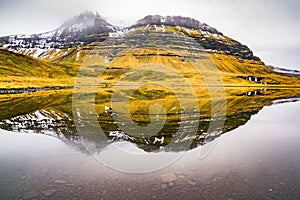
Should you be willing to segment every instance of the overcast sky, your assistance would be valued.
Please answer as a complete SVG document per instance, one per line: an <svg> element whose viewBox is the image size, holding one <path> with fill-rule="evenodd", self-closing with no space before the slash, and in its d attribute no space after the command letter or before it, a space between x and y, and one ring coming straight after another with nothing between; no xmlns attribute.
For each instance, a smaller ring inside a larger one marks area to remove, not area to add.
<svg viewBox="0 0 300 200"><path fill-rule="evenodd" d="M87 10L96 11L113 24L125 26L133 23L146 15L152 14L167 15L178 15L191 17L215 27L226 35L235 39L250 47L254 54L260 57L265 63L290 68L300 69L300 11L300 0L145 0L42 0L0 0L0 36L19 33L39 33L53 30L63 23L66 19L79 14Z"/></svg>

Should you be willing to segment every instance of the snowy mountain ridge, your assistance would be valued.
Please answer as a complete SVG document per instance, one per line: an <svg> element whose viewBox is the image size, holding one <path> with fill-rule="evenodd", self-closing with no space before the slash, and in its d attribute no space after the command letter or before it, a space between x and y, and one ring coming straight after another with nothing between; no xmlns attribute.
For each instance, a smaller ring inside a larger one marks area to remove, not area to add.
<svg viewBox="0 0 300 200"><path fill-rule="evenodd" d="M255 57L250 49L246 46L232 39L225 36L220 32L211 26L188 17L174 16L149 15L139 20L133 25L126 27L121 27L115 26L108 22L97 13L87 11L66 21L59 27L55 30L39 34L25 35L20 34L0 37L0 48L7 49L14 52L35 57L41 59L46 59L52 61L56 61L68 56L79 51L84 47L95 42L99 44L109 40L112 46L116 45L120 48L138 46L137 42L141 41L151 40L149 45L155 44L160 45L152 39L166 40L163 43L175 44L177 39L178 44L183 45L189 45L181 43L184 41L178 41L179 38L184 37L192 43L199 45L210 52L218 52L240 57L246 59L250 59L259 61L259 58ZM181 37L173 37L175 33ZM78 56L76 56L75 61L79 61Z"/></svg>
<svg viewBox="0 0 300 200"><path fill-rule="evenodd" d="M178 26L188 28L193 28L202 30L205 33L209 32L213 34L216 33L223 35L215 29L194 19L186 17L174 16L175 17L167 16L165 17L157 15L149 15L142 19L138 20L136 24L124 28L115 26L109 23L101 17L98 13L94 13L90 11L87 11L77 16L71 18L67 20L58 28L52 31L39 34L21 34L6 36L0 38L0 47L9 49L16 52L20 52L23 48L35 50L37 48L42 49L59 48L63 48L67 46L74 46L74 44L79 45L85 42L87 36L98 34L106 34L112 37L118 37L137 27L147 25L161 25ZM33 57L40 57L36 53Z"/></svg>

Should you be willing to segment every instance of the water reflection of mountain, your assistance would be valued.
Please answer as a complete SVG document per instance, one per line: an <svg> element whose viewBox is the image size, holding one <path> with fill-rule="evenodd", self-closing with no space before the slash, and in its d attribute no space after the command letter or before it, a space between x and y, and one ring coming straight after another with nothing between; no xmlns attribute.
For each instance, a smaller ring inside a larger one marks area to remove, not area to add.
<svg viewBox="0 0 300 200"><path fill-rule="evenodd" d="M186 150L186 144L191 149L209 142L223 134L239 127L247 123L251 117L260 111L264 106L280 102L284 99L296 97L300 95L300 91L295 89L261 89L256 90L236 88L226 89L226 116L218 116L213 119L210 113L211 105L210 99L202 92L197 93L200 111L185 116L181 113L176 99L172 99L172 94L166 95L159 95L154 98L141 98L140 94L132 99L130 110L132 123L125 119L121 124L134 123L139 126L147 126L157 115L153 116L149 116L149 105L153 103L158 103L162 100L169 99L168 107L164 107L168 112L165 124L157 134L152 136L130 135L123 131L122 127L116 123L113 115L117 114L111 106L109 90L101 91L96 94L96 117L105 135L100 135L97 133L97 127L92 127L90 133L86 133L85 139L89 140L95 144L99 151L107 145L115 141L126 140L135 143L138 147L147 151L156 151L165 145L165 147L175 138L174 134L183 134L184 137L179 137L171 147L164 149L167 151L181 151ZM45 134L57 137L61 139L65 142L74 146L79 145L82 138L78 134L74 121L72 106L72 91L46 91L28 94L0 95L0 128L2 129L14 131ZM224 126L217 127L213 133L207 134L211 120L217 120L224 117ZM196 132L189 133L188 128L194 120L200 121ZM183 129L178 128L184 122ZM258 95L249 95L250 93ZM195 114L199 117L196 119Z"/></svg>

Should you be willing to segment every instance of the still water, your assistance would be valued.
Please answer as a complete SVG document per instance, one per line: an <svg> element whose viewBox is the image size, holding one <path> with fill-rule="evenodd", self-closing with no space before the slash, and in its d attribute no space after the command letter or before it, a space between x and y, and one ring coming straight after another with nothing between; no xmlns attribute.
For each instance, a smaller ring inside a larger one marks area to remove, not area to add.
<svg viewBox="0 0 300 200"><path fill-rule="evenodd" d="M51 91L0 96L0 199L201 199L300 199L300 154L299 115L300 105L298 90L276 89L226 89L226 101L218 104L218 111L225 106L227 112L212 116L212 102L200 91L197 95L199 102L199 110L192 109L187 115L181 110L177 110L178 104L170 95L166 98L163 91L157 98L137 98L129 103L130 120L122 115L121 108L114 108L103 91L96 95L95 109L91 111L87 107L81 112L76 108L83 108L75 105L72 91ZM150 135L146 132L132 133L130 127L145 127L157 120L165 123L155 131L156 135ZM88 123L90 132L85 135L79 133ZM210 132L209 124L213 121L221 122ZM85 94L82 100L84 106L90 104ZM103 128L101 135L92 133L99 127ZM163 103L164 109L148 105ZM196 131L190 131L195 121L197 121ZM97 126L94 128L93 115L97 120ZM127 129L122 127L132 123ZM162 110L168 113L165 117ZM175 137L179 133L183 137ZM122 116L117 119L114 115Z"/></svg>

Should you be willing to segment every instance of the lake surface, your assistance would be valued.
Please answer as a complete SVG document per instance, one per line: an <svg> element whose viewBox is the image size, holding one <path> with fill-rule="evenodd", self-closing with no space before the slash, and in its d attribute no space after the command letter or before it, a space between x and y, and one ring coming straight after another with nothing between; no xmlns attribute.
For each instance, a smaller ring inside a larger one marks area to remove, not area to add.
<svg viewBox="0 0 300 200"><path fill-rule="evenodd" d="M211 90L209 95L205 89L197 88L196 92L197 106L190 98L186 100L163 89L150 92L147 88L134 93L126 93L128 88L122 89L121 94L129 94L134 97L124 105L125 100L118 96L111 102L110 88L94 93L74 94L72 90L46 91L20 94L0 95L0 199L201 199L300 199L300 140L299 129L300 119L298 115L300 108L299 89L225 88L225 96L218 97L221 91ZM182 91L182 98L186 94Z"/></svg>

